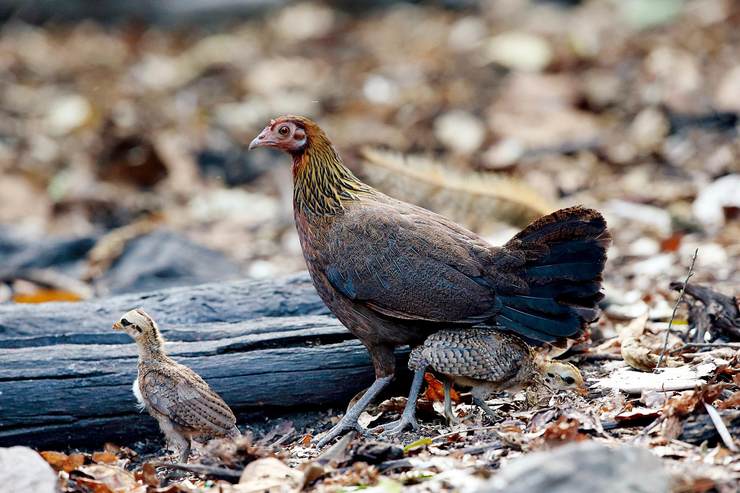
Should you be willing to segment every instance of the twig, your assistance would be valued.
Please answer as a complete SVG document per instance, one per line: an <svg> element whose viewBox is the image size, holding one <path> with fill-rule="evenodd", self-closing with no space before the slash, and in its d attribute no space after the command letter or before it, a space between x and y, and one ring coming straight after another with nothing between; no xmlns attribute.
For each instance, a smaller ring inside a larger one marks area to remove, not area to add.
<svg viewBox="0 0 740 493"><path fill-rule="evenodd" d="M687 343L683 344L682 348L688 347L709 348L721 348L725 347L732 348L740 348L740 343L736 342L729 342L725 343L719 342L712 342L710 343Z"/></svg>
<svg viewBox="0 0 740 493"><path fill-rule="evenodd" d="M156 467L163 467L190 472L201 475L222 479L238 481L241 476L241 472L230 469L212 466L209 466L198 464L174 463L162 461L152 461L149 463Z"/></svg>
<svg viewBox="0 0 740 493"><path fill-rule="evenodd" d="M710 404L703 402L708 414L725 446L732 452L737 452L738 450L729 431L717 410Z"/></svg>
<svg viewBox="0 0 740 493"><path fill-rule="evenodd" d="M465 429L447 433L439 435L432 437L432 441L435 441L459 434L460 435L472 432L491 430L495 430L501 427L499 425L492 426L488 426L472 428Z"/></svg>
<svg viewBox="0 0 740 493"><path fill-rule="evenodd" d="M698 247L694 252L688 272L688 273L678 297L674 306L665 337L662 349L655 370L658 371L665 356L667 350L668 342L671 331L672 325L674 321L678 307L683 297L689 280L693 275L693 270L698 254Z"/></svg>

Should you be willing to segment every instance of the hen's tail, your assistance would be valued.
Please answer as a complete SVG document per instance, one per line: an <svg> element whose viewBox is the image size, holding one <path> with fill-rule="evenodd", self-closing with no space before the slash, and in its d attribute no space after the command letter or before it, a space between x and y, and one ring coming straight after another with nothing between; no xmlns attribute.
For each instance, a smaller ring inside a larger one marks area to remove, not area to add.
<svg viewBox="0 0 740 493"><path fill-rule="evenodd" d="M601 292L602 273L606 259L606 252L611 240L604 218L597 211L580 207L572 207L554 212L535 221L511 239L502 249L499 273L507 271L523 282L516 283L506 282L507 289L497 289L498 307L496 321L506 329L535 342L550 342L563 337L578 337L587 324L597 319L599 314L597 304L603 296Z"/></svg>

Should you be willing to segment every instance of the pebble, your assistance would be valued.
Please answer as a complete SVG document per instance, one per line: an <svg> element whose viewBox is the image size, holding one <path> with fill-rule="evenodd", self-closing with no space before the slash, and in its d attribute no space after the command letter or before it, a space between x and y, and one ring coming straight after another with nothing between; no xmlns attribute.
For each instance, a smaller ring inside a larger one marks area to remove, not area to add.
<svg viewBox="0 0 740 493"><path fill-rule="evenodd" d="M551 63L553 56L552 49L545 39L537 35L520 31L511 31L499 34L489 39L485 46L485 55L492 62L498 63L513 70L536 72L542 71Z"/></svg>
<svg viewBox="0 0 740 493"><path fill-rule="evenodd" d="M694 201L692 208L693 215L710 231L716 231L725 224L724 207L740 207L740 174L731 174L720 178L707 186L703 187Z"/></svg>
<svg viewBox="0 0 740 493"><path fill-rule="evenodd" d="M83 126L90 119L92 112L92 107L87 99L77 94L70 94L62 97L52 102L48 110L46 117L46 123L49 131L55 135L64 135Z"/></svg>
<svg viewBox="0 0 740 493"><path fill-rule="evenodd" d="M740 112L740 65L738 65L728 71L721 80L718 86L715 97L715 108L717 111Z"/></svg>
<svg viewBox="0 0 740 493"><path fill-rule="evenodd" d="M470 154L477 150L482 144L485 138L486 131L484 123L477 117L467 112L459 110L455 110L444 114L437 118L434 123L435 136L448 148L458 153L465 154Z"/></svg>

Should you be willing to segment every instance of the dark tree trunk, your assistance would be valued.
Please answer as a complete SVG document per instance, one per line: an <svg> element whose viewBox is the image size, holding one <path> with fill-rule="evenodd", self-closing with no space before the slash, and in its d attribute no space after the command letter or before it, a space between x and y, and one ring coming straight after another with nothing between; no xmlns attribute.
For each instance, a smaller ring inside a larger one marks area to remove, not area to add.
<svg viewBox="0 0 740 493"><path fill-rule="evenodd" d="M156 433L156 421L137 412L131 386L136 376L136 347L126 335L111 331L111 324L127 310L141 306L157 320L167 341L168 354L197 372L242 416L254 412L292 412L331 406L342 407L358 391L372 383L373 371L366 351L328 311L318 297L305 274L267 282L241 281L171 289L139 295L125 295L78 304L0 305L0 446L20 444L38 447L67 446L95 446L107 441L124 443ZM249 425L241 418L239 425Z"/></svg>

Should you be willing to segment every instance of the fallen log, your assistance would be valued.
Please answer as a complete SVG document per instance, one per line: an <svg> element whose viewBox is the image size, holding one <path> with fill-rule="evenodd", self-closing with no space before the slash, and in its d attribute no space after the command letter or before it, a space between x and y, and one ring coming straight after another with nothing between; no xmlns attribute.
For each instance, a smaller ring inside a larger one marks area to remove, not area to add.
<svg viewBox="0 0 740 493"><path fill-rule="evenodd" d="M21 444L36 447L96 446L108 441L126 443L157 434L155 421L137 412L131 386L136 376L136 347L128 336L111 331L111 324L124 312L140 305L160 323L171 356L194 369L231 405L240 418L238 425L248 425L244 417L258 413L292 412L345 405L351 397L371 383L374 375L367 353L360 343L325 309L305 273L269 282L242 281L185 287L137 295L126 295L80 303L53 303L41 305L0 305L0 447Z"/></svg>

